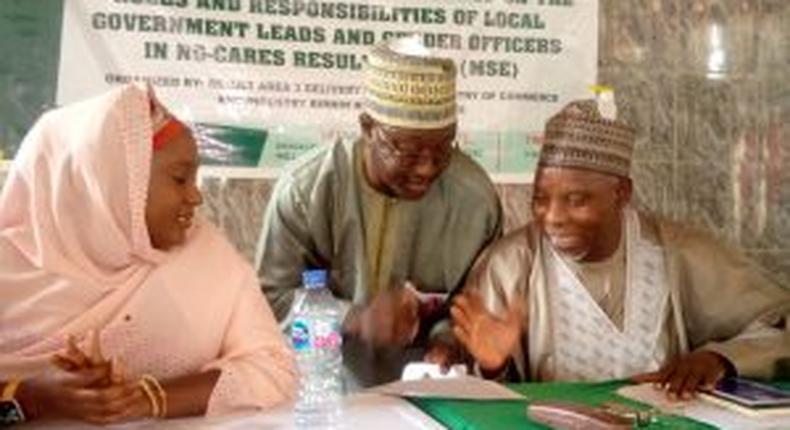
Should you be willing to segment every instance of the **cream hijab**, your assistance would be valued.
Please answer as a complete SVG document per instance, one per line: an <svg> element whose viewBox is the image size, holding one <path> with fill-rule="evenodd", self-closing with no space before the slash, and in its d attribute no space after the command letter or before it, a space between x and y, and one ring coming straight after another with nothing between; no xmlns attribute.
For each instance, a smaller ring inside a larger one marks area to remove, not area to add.
<svg viewBox="0 0 790 430"><path fill-rule="evenodd" d="M145 209L152 153L151 93L142 85L127 85L91 99L48 112L42 116L25 137L0 196L0 368L12 361L19 367L23 356L39 362L53 351L61 348L67 333L80 333L89 328L103 325L113 313L146 279L154 268L167 260L169 255L152 248L145 222Z"/></svg>

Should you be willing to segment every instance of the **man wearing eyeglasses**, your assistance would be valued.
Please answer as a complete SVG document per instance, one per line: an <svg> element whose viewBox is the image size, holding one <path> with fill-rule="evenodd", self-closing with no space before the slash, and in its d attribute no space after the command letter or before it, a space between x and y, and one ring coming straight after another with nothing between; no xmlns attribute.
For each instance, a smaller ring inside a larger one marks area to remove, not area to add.
<svg viewBox="0 0 790 430"><path fill-rule="evenodd" d="M443 320L445 296L460 286L476 255L501 232L501 209L494 187L481 167L456 148L455 66L451 60L433 57L415 37L377 44L367 58L365 74L365 108L359 119L362 135L355 141L340 141L309 154L290 167L280 178L268 206L256 260L262 288L279 319L287 326L294 296L305 268L328 268L331 290L343 305L344 355L349 387L368 386L397 379L406 361L421 360L425 345L440 345L444 324L435 322Z"/></svg>

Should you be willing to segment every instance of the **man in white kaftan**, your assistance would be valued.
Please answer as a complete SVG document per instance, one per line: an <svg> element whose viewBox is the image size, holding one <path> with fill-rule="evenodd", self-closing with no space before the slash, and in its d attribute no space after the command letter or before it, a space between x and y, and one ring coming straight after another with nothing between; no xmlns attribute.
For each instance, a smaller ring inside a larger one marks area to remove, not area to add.
<svg viewBox="0 0 790 430"><path fill-rule="evenodd" d="M790 333L782 329L790 307L790 294L739 252L696 230L638 211L630 205L631 183L629 176L633 131L621 122L601 116L596 100L572 102L547 123L532 204L534 221L494 243L478 261L452 311L455 335L474 357L483 375L521 380L595 381L627 377L660 383L672 394L686 395L729 374L771 378L779 358L790 357Z"/></svg>

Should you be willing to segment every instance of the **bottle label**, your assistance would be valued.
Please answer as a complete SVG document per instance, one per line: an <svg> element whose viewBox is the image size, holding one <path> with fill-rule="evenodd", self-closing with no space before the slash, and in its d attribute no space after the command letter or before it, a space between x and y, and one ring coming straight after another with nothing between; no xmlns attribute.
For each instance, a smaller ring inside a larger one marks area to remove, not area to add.
<svg viewBox="0 0 790 430"><path fill-rule="evenodd" d="M309 350L310 346L310 330L308 322L302 319L295 319L292 325L291 332L292 344L294 349L297 351Z"/></svg>
<svg viewBox="0 0 790 430"><path fill-rule="evenodd" d="M295 318L292 324L291 331L291 337L293 348L297 351L305 351L312 348L319 349L330 349L339 348L342 343L342 337L340 333L338 322L312 321L306 318Z"/></svg>
<svg viewBox="0 0 790 430"><path fill-rule="evenodd" d="M316 348L325 349L330 349L339 348L342 342L342 338L340 334L338 323L324 323L323 327L317 328L314 341Z"/></svg>

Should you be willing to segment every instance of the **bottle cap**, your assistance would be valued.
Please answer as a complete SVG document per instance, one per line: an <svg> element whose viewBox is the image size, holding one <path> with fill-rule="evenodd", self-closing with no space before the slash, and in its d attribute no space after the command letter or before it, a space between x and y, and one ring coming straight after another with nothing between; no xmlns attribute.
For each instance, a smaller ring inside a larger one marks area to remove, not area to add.
<svg viewBox="0 0 790 430"><path fill-rule="evenodd" d="M317 269L313 270L308 270L304 271L302 277L304 286L309 289L314 288L321 288L326 286L327 276L326 270L322 269Z"/></svg>

